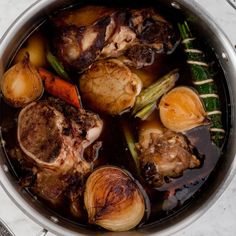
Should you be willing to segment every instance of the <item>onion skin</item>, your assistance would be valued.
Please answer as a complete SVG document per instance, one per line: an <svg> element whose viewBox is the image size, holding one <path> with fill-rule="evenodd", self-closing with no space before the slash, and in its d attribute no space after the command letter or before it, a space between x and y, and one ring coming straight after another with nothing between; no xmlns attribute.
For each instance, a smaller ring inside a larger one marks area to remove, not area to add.
<svg viewBox="0 0 236 236"><path fill-rule="evenodd" d="M1 79L1 89L3 96L4 100L9 104L14 107L22 107L40 98L44 90L42 81L36 69L29 61L29 56L26 56L23 61L16 64L6 71Z"/></svg>
<svg viewBox="0 0 236 236"><path fill-rule="evenodd" d="M169 129L176 132L184 132L196 127L209 124L204 107L197 93L192 89L188 87L184 86L180 86L173 89L161 98L159 105L160 114L160 118L164 126Z"/></svg>
<svg viewBox="0 0 236 236"><path fill-rule="evenodd" d="M145 214L145 200L139 187L130 175L125 171L117 167L108 166L104 166L94 171L89 177L86 183L84 198L84 202L88 213L89 223L98 225L108 230L113 231L126 231L131 229L138 225L143 218Z"/></svg>

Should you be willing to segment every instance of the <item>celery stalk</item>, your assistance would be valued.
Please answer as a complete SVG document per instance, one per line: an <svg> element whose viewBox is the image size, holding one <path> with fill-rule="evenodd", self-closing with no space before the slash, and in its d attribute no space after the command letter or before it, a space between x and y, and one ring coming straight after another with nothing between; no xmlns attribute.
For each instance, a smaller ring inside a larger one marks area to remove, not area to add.
<svg viewBox="0 0 236 236"><path fill-rule="evenodd" d="M123 131L128 147L129 150L134 161L138 174L140 174L140 163L137 152L135 147L135 143L133 135L130 129L125 121L122 121L122 127Z"/></svg>
<svg viewBox="0 0 236 236"><path fill-rule="evenodd" d="M136 101L133 108L132 115L137 116L135 115L139 113L140 112L147 106L146 110L149 111L149 109L151 105L149 104L154 104L160 97L174 87L175 83L177 80L179 76L178 69L175 69L170 72L151 85L145 89L137 96Z"/></svg>

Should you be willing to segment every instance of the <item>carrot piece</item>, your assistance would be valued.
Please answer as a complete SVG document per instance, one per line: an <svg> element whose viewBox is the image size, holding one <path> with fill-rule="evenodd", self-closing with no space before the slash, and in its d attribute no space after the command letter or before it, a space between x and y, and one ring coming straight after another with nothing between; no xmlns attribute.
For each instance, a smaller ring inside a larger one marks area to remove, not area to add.
<svg viewBox="0 0 236 236"><path fill-rule="evenodd" d="M47 92L52 95L61 99L74 106L78 108L82 107L78 90L76 86L76 85L70 83L64 80L48 71L43 68L38 68L39 75L40 75L44 83L44 87Z"/></svg>

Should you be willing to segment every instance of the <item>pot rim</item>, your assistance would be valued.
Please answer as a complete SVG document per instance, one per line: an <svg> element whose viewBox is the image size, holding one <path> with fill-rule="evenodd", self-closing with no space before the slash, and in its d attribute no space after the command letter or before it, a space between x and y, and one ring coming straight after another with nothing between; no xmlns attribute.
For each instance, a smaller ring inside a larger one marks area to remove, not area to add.
<svg viewBox="0 0 236 236"><path fill-rule="evenodd" d="M17 192L15 188L7 176L9 171L6 165L1 163L0 168L0 184L9 197L22 212L35 222L50 232L60 235L69 235L71 236L80 234L79 233L58 225L54 216L47 218L41 214L29 204L19 192ZM140 231L141 235L170 235L188 226L205 213L219 198L221 196L232 180L236 173L236 158L234 158L229 169L227 174L224 179L220 184L216 191L211 194L211 199L209 198L193 213L188 217L165 229L161 229L160 231L148 233ZM187 0L177 0L170 4L175 8L174 3L181 7L183 2L183 7L192 8L197 15L206 22L210 28L213 28L217 32L219 40L223 40L227 54L231 61L236 61L236 54L232 44L225 34L214 21L199 4L194 1L191 3ZM7 46L8 40L13 38L15 33L19 29L33 16L28 13L31 12L38 12L42 9L45 9L49 5L48 0L37 0L19 15L6 31L0 40L0 58L1 58L4 50ZM129 232L125 232L126 235L139 235L139 231L131 231ZM51 0L50 3L56 2L56 0ZM232 111L232 120L235 117ZM113 232L108 232L107 235L115 233ZM233 69L236 75L236 68ZM83 235L91 235L87 233ZM98 233L93 232L93 235ZM232 126L231 130L235 128ZM232 91L231 96L232 98Z"/></svg>

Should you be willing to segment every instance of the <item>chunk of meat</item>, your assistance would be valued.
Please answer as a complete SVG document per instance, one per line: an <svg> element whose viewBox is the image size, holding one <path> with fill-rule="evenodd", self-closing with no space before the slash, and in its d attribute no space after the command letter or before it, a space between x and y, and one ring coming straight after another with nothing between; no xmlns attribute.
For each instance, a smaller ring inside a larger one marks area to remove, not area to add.
<svg viewBox="0 0 236 236"><path fill-rule="evenodd" d="M80 168L79 172L86 174L91 170L91 164L83 159L83 152L85 148L98 138L102 129L102 122L97 116L90 112L78 111L77 114L78 118L80 115L88 119L93 120L88 127L85 122L79 122L69 117L65 117L62 112L61 112L54 107L49 105L47 101L42 102L34 102L22 109L18 118L18 130L17 134L19 143L21 148L25 154L36 162L38 166L56 171L57 172L65 172L70 169L75 165Z"/></svg>
<svg viewBox="0 0 236 236"><path fill-rule="evenodd" d="M64 199L68 199L68 208L69 206L70 200L72 205L76 198L80 198L82 196L84 184L84 176L77 172L73 168L65 173L58 174L48 169L40 170L37 171L36 180L32 188L33 192L45 200L51 203L54 207L58 207L62 204Z"/></svg>
<svg viewBox="0 0 236 236"><path fill-rule="evenodd" d="M62 174L56 174L53 172L49 170L46 170L42 171L38 171L36 176L36 180L32 188L35 193L42 198L46 200L55 206L59 206L61 203L63 199L65 190L68 186L68 182L64 179Z"/></svg>
<svg viewBox="0 0 236 236"><path fill-rule="evenodd" d="M87 69L98 57L105 44L106 31L107 27L110 22L110 17L109 16L102 18L96 22L92 25L88 26L78 27L74 25L71 25L67 27L62 27L57 34L55 42L55 47L56 53L58 57L63 63L67 67L78 72L81 72Z"/></svg>
<svg viewBox="0 0 236 236"><path fill-rule="evenodd" d="M58 55L64 64L78 71L82 71L89 67L96 60L100 58L117 57L122 56L122 60L129 65L138 68L153 64L156 53L171 53L175 48L179 41L179 37L172 25L168 22L151 8L145 9L124 9L120 10L102 7L91 7L82 8L72 12L64 12L61 21L59 14L54 21L57 33L57 39L54 44ZM91 13L94 8L95 17L91 17L91 21L86 15L87 22L79 19L87 13ZM97 19L98 15L97 12L101 13L100 18Z"/></svg>
<svg viewBox="0 0 236 236"><path fill-rule="evenodd" d="M170 53L174 50L177 45L179 40L177 34L170 23L168 23L165 19L150 8L151 9L131 10L127 10L121 13L114 13L111 17L112 21L115 22L116 27L112 35L108 40L105 46L102 51L101 56L106 57L115 57L119 56L123 54L127 57L124 61L129 65L133 66L137 68L150 65L154 62L155 57L155 53Z"/></svg>
<svg viewBox="0 0 236 236"><path fill-rule="evenodd" d="M143 43L153 49L157 52L161 52L170 53L174 50L179 40L179 37L177 33L174 29L173 26L160 15L155 12L151 7L146 9L131 10L130 27L133 29L141 43Z"/></svg>
<svg viewBox="0 0 236 236"><path fill-rule="evenodd" d="M39 196L48 201L55 206L61 203L69 191L72 195L74 192L82 194L82 190L84 181L93 168L93 158L96 158L96 153L91 156L84 158L84 150L90 146L99 136L102 130L103 124L102 120L95 114L82 109L78 110L58 99L50 98L48 100L33 102L21 110L18 119L18 125L17 136L20 147L24 154L20 156L33 163L32 169L35 177L31 177L31 183L33 191ZM97 152L101 145L95 144L94 150ZM76 188L71 186L72 182L76 182Z"/></svg>
<svg viewBox="0 0 236 236"><path fill-rule="evenodd" d="M155 60L155 51L150 47L146 45L140 44L133 44L132 46L127 49L124 55L126 56L121 60L124 62L124 63L130 66L137 68L143 68L141 67L152 65Z"/></svg>
<svg viewBox="0 0 236 236"><path fill-rule="evenodd" d="M101 53L101 57L118 57L123 55L122 61L126 64L133 67L140 68L146 66L152 65L155 59L155 53L170 53L174 50L177 45L179 41L178 37L179 37L173 28L173 26L151 8L149 9L145 9L137 10L127 9L121 13L117 12L111 15L111 21L115 25L114 30L111 37L107 40L105 45Z"/></svg>
<svg viewBox="0 0 236 236"><path fill-rule="evenodd" d="M177 177L181 176L186 169L191 168L195 168L200 166L200 161L193 153L193 149L185 136L179 133L173 132L169 130L166 130L163 132L159 130L152 130L149 132L145 131L142 135L141 133L139 143L137 144L137 148L141 164L142 173L147 182L155 187L159 187L165 183L164 177Z"/></svg>
<svg viewBox="0 0 236 236"><path fill-rule="evenodd" d="M128 28L129 21L128 23L129 17L129 11L125 10L127 11L120 11L114 12L111 16L111 21L108 27L107 26L106 42L100 56L101 58L114 57L118 57L122 55L136 39L136 35L134 31L129 27Z"/></svg>

